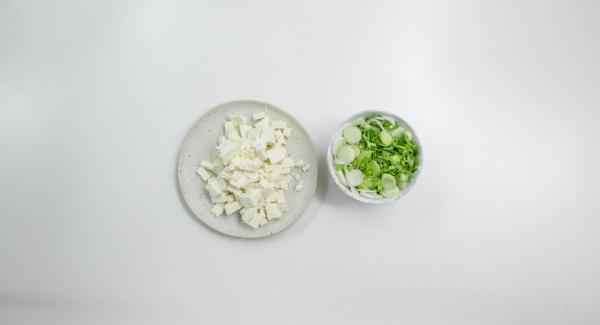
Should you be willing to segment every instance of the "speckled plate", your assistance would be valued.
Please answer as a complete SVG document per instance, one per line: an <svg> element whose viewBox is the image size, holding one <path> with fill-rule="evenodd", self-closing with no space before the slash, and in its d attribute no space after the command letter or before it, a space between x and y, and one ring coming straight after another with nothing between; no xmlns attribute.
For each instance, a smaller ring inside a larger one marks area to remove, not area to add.
<svg viewBox="0 0 600 325"><path fill-rule="evenodd" d="M178 163L178 176L179 188L186 203L195 216L211 228L226 235L244 238L256 238L268 236L282 231L288 227L301 216L308 206L316 190L318 173L318 166L317 155L312 142L308 133L296 119L281 109L270 104L258 101L240 100L225 103L212 108L200 117L186 136L180 148ZM296 184L294 179L290 184L290 188L286 193L289 210L280 220L271 220L264 226L254 229L242 223L238 212L228 216L215 217L210 211L212 205L204 183L195 173L202 160L210 160L217 144L218 137L223 134L223 124L229 114L236 113L250 117L251 113L265 111L270 118L284 120L292 130L292 134L286 144L289 153L294 160L303 160L311 166L308 172L300 172L304 186L303 191L297 192L292 191Z"/></svg>

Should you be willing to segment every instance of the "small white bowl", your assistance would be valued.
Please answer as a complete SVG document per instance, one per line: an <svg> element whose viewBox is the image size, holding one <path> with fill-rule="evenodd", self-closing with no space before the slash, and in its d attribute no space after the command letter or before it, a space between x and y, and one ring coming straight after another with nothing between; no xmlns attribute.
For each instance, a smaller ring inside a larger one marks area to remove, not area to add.
<svg viewBox="0 0 600 325"><path fill-rule="evenodd" d="M398 116L388 112L377 110L367 110L355 114L343 122L336 132L333 135L328 146L326 154L329 172L334 181L341 190L347 195L360 202L379 205L393 202L402 197L412 189L422 169L423 161L423 156L422 147L416 133L408 123ZM411 132L413 138L419 147L419 168L414 174L409 184L401 190L399 195L393 197L383 198L371 198L360 195L358 192L354 192L340 181L337 175L333 161L334 160L332 149L334 141L342 135L343 130L348 124L374 113L378 113L385 117L395 120L398 125Z"/></svg>

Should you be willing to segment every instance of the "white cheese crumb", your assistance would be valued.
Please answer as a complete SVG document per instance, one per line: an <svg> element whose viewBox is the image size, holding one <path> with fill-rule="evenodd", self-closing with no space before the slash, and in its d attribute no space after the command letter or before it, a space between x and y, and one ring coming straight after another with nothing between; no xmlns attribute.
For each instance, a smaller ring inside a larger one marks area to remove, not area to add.
<svg viewBox="0 0 600 325"><path fill-rule="evenodd" d="M212 213L217 217L221 216L224 210L224 205L220 203L216 203L211 210L211 214Z"/></svg>
<svg viewBox="0 0 600 325"><path fill-rule="evenodd" d="M295 187L294 190L296 192L298 192L302 190L304 185L303 182L304 181L299 181Z"/></svg>
<svg viewBox="0 0 600 325"><path fill-rule="evenodd" d="M205 160L204 159L201 163L201 167L203 167L208 170L214 172L215 165L212 163Z"/></svg>
<svg viewBox="0 0 600 325"><path fill-rule="evenodd" d="M227 215L229 215L239 210L242 206L238 201L234 201L224 205L224 208Z"/></svg>
<svg viewBox="0 0 600 325"><path fill-rule="evenodd" d="M252 114L252 118L255 120L259 120L264 118L265 116L265 112L263 111L261 112L259 112Z"/></svg>
<svg viewBox="0 0 600 325"><path fill-rule="evenodd" d="M310 169L310 165L308 164L307 164L303 166L302 169L305 173L306 172Z"/></svg>
<svg viewBox="0 0 600 325"><path fill-rule="evenodd" d="M275 164L279 162L284 159L286 154L286 150L285 148L281 146L277 146L272 149L268 150L267 151L266 153L269 160L271 164Z"/></svg>
<svg viewBox="0 0 600 325"><path fill-rule="evenodd" d="M203 181L207 181L211 176L208 172L204 167L200 166L196 171L197 174L201 177Z"/></svg>

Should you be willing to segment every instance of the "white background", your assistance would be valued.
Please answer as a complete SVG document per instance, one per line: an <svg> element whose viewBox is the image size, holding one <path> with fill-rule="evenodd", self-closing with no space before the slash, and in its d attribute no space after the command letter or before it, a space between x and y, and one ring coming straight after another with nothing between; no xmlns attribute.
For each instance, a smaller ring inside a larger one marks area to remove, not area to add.
<svg viewBox="0 0 600 325"><path fill-rule="evenodd" d="M594 1L114 1L0 1L0 324L599 324L600 315L600 2ZM336 125L352 113L366 109L386 109L401 115L415 128L423 144L426 164L415 189L397 203L383 207L365 206L345 197L329 178L322 163L318 192L304 216L286 232L263 240L235 240L210 231L188 213L177 191L175 168L178 148L187 130L204 111L217 104L234 99L259 99L286 109L311 131L317 150L323 152Z"/></svg>

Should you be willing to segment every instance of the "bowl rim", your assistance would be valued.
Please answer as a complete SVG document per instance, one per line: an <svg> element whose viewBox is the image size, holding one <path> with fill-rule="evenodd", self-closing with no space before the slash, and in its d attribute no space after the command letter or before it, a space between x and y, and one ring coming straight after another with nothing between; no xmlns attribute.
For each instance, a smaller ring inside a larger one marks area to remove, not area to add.
<svg viewBox="0 0 600 325"><path fill-rule="evenodd" d="M388 111L380 110L363 110L352 115L341 123L331 137L327 150L326 155L329 173L332 178L340 190L351 198L363 203L378 205L386 204L394 202L403 197L413 188L423 168L423 152L422 145L418 136L410 124L399 116ZM410 131L419 148L419 167L415 173L414 173L410 183L402 189L399 195L388 198L369 198L361 195L357 192L354 192L349 188L341 183L336 173L333 162L333 156L332 147L334 142L340 135L345 126L354 121L362 117L364 117L377 112L383 116L393 118L398 123Z"/></svg>

